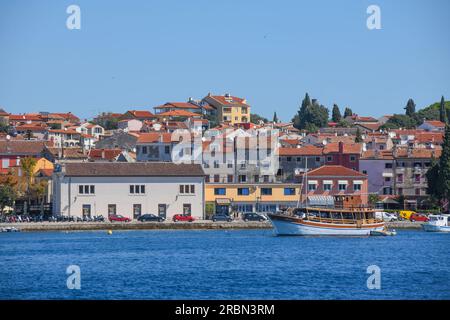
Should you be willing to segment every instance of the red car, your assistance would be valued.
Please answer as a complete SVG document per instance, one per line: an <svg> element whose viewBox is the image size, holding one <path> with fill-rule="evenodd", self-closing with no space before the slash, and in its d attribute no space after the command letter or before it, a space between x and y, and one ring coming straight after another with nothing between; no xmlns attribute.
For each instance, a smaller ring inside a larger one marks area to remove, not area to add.
<svg viewBox="0 0 450 320"><path fill-rule="evenodd" d="M173 222L183 221L188 222L192 222L196 219L190 215L182 214L177 214L173 216Z"/></svg>
<svg viewBox="0 0 450 320"><path fill-rule="evenodd" d="M416 221L425 222L429 221L429 219L426 215L422 214L421 214L415 213L417 214L412 214L410 218L410 221L414 222Z"/></svg>
<svg viewBox="0 0 450 320"><path fill-rule="evenodd" d="M130 222L131 220L130 218L122 216L123 215L109 215L108 218L110 222Z"/></svg>

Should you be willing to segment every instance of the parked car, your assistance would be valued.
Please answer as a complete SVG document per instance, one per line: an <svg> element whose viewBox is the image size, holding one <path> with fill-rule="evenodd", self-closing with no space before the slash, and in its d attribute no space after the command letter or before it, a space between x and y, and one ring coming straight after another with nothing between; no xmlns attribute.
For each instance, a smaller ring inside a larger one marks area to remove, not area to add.
<svg viewBox="0 0 450 320"><path fill-rule="evenodd" d="M394 221L398 221L398 217L394 214L380 211L376 211L378 212L375 212L375 218L380 219L384 221L392 222Z"/></svg>
<svg viewBox="0 0 450 320"><path fill-rule="evenodd" d="M400 220L401 219L406 220L410 220L411 215L415 214L416 213L415 211L407 210L401 210L399 213Z"/></svg>
<svg viewBox="0 0 450 320"><path fill-rule="evenodd" d="M109 215L108 218L110 222L130 222L131 220L130 218L122 216L123 215Z"/></svg>
<svg viewBox="0 0 450 320"><path fill-rule="evenodd" d="M184 214L177 214L173 216L173 222L183 221L186 222L192 222L196 219L190 215Z"/></svg>
<svg viewBox="0 0 450 320"><path fill-rule="evenodd" d="M426 215L418 213L417 213L410 215L410 221L414 222L417 221L424 222L428 222L429 220L429 219Z"/></svg>
<svg viewBox="0 0 450 320"><path fill-rule="evenodd" d="M262 222L267 220L268 219L264 216L260 214L252 212L247 212L242 214L242 220L247 221L245 222L252 221L258 221Z"/></svg>
<svg viewBox="0 0 450 320"><path fill-rule="evenodd" d="M138 219L138 221L144 222L153 221L158 222L162 222L166 219L165 218L158 216L154 214L143 214L145 215L141 215Z"/></svg>
<svg viewBox="0 0 450 320"><path fill-rule="evenodd" d="M225 221L229 222L233 221L233 218L231 216L224 214L217 214L212 216L212 221L214 222L221 221Z"/></svg>

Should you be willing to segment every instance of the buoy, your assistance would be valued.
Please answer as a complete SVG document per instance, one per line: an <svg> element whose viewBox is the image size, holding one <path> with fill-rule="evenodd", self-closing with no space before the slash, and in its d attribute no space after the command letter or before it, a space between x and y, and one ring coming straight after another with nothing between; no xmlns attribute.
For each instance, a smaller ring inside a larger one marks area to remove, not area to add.
<svg viewBox="0 0 450 320"><path fill-rule="evenodd" d="M112 233L112 230L108 230L107 233L108 235L112 235L113 231Z"/></svg>

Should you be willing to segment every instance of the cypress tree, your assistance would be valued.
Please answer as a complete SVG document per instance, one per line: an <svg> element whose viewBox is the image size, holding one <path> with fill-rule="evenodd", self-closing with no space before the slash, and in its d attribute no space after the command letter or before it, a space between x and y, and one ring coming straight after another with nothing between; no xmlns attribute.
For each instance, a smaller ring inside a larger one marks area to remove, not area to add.
<svg viewBox="0 0 450 320"><path fill-rule="evenodd" d="M441 97L440 108L440 121L446 123L448 123L448 119L446 113L445 100L443 96Z"/></svg>
<svg viewBox="0 0 450 320"><path fill-rule="evenodd" d="M273 117L273 122L276 123L280 122L279 121L277 115L277 114L275 111Z"/></svg>
<svg viewBox="0 0 450 320"><path fill-rule="evenodd" d="M446 125L446 129L445 134L444 141L442 145L442 153L439 162L439 178L441 183L441 187L442 196L444 200L450 200L450 126Z"/></svg>
<svg viewBox="0 0 450 320"><path fill-rule="evenodd" d="M346 107L344 113L344 118L349 117L347 116L351 116L353 115L353 111L348 107Z"/></svg>
<svg viewBox="0 0 450 320"><path fill-rule="evenodd" d="M332 114L332 121L338 123L342 118L339 108L337 104L335 104L333 105Z"/></svg>
<svg viewBox="0 0 450 320"><path fill-rule="evenodd" d="M409 99L405 108L403 108L407 111L404 113L408 116L412 117L415 113L415 110L416 106L413 100L414 99Z"/></svg>
<svg viewBox="0 0 450 320"><path fill-rule="evenodd" d="M359 127L358 127L356 132L355 143L359 143L363 142L362 135Z"/></svg>

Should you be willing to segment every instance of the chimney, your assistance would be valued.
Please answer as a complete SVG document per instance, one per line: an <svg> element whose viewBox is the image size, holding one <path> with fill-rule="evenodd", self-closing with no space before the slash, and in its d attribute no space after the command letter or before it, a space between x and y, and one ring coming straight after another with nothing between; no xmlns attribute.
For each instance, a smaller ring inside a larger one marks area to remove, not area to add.
<svg viewBox="0 0 450 320"><path fill-rule="evenodd" d="M344 143L341 141L340 140L338 144L339 148L339 153L342 154L344 153Z"/></svg>

